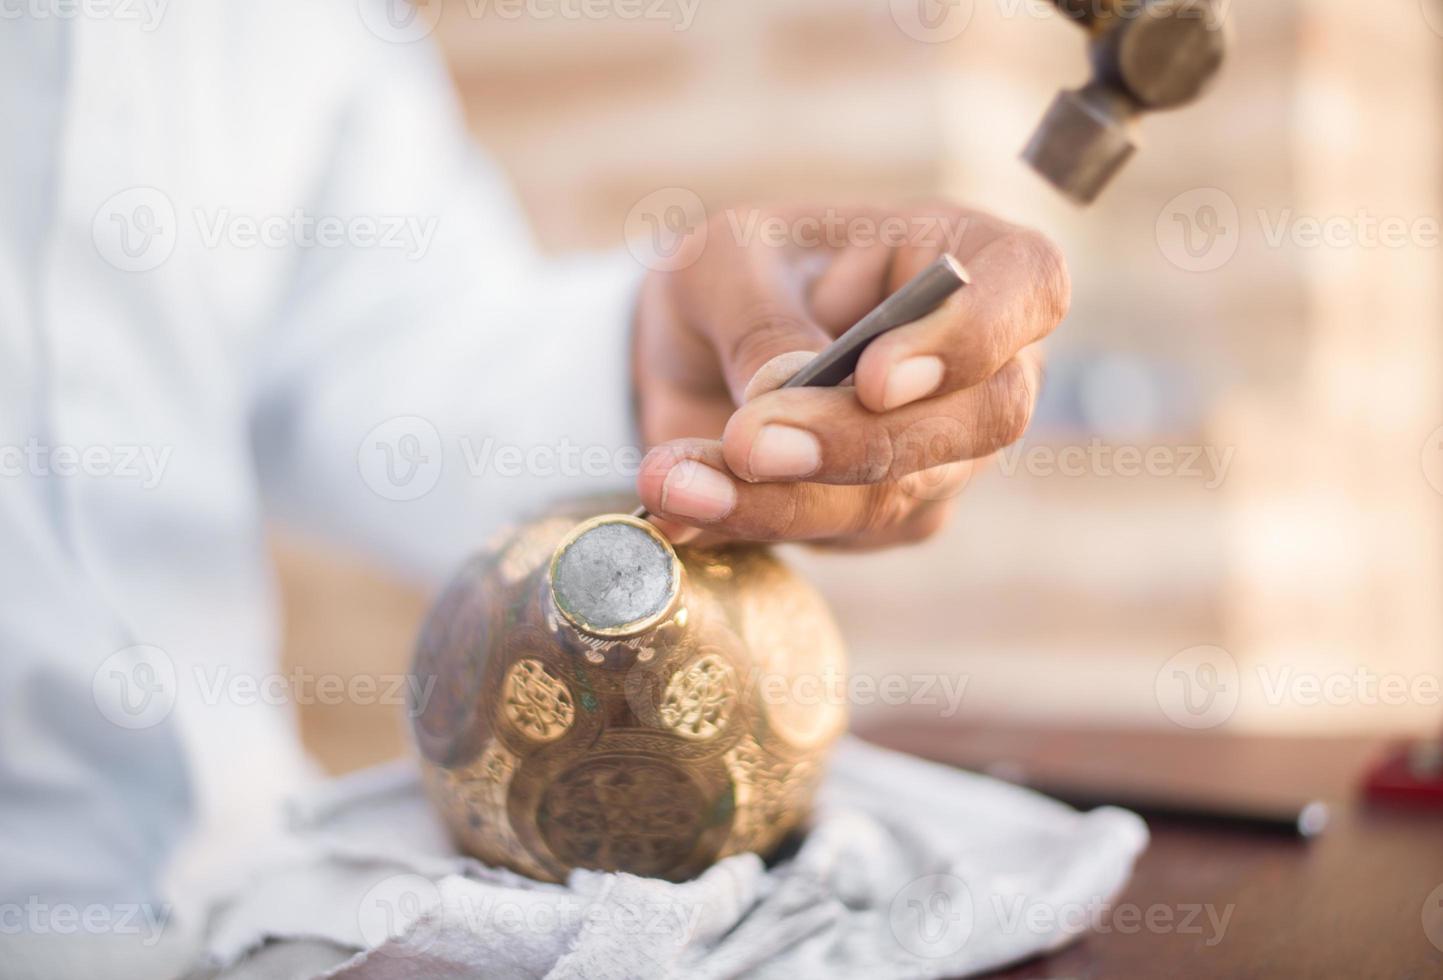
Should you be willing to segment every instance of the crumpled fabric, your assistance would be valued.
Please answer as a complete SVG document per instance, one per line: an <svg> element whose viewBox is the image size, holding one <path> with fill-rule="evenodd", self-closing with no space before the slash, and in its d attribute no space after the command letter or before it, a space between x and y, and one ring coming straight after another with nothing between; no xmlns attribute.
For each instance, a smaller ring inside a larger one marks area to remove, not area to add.
<svg viewBox="0 0 1443 980"><path fill-rule="evenodd" d="M414 763L395 763L333 781L294 805L289 833L262 854L244 857L245 873L213 891L205 943L207 963L224 971L267 943L321 940L355 953L323 975L341 980L442 980L479 977L642 978L958 977L982 973L1061 947L1076 938L1123 887L1148 839L1145 824L1134 814L1111 807L1081 813L1026 789L875 747L848 736L835 750L808 829L794 853L769 867L753 853L731 856L685 884L580 869L564 885L541 883L458 854L424 797Z"/></svg>

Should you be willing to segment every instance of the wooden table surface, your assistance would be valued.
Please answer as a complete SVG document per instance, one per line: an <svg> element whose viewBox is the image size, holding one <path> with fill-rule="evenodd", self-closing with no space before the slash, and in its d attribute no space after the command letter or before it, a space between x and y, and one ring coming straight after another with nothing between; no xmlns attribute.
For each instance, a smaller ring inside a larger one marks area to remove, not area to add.
<svg viewBox="0 0 1443 980"><path fill-rule="evenodd" d="M1219 916L1231 912L1220 940L1204 918L1199 929L1104 928L1055 955L1026 962L996 976L1007 978L1357 978L1361 980L1443 979L1443 812L1370 806L1358 799L1355 787L1368 764L1386 747L1377 739L1252 737L1197 733L1000 729L902 720L865 727L859 734L879 744L972 769L1018 764L1044 782L1056 775L1071 784L1088 777L1115 778L1196 790L1212 787L1326 799L1333 809L1328 830L1311 842L1251 830L1148 818L1153 842L1138 863L1134 878L1114 906L1161 907L1179 923L1192 906L1211 906Z"/></svg>

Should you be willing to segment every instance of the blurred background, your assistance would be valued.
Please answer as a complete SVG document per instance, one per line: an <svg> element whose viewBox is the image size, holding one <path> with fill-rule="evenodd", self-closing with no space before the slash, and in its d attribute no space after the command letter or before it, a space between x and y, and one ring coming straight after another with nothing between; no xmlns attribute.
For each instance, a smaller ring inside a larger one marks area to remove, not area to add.
<svg viewBox="0 0 1443 980"><path fill-rule="evenodd" d="M637 204L661 189L685 189L714 211L749 202L895 202L941 194L1049 232L1066 251L1074 277L1073 313L1051 342L1045 399L1028 439L971 480L957 520L942 536L917 548L870 556L789 553L835 604L859 672L956 674L967 682L960 712L969 720L1305 732L1435 732L1443 720L1443 254L1438 221L1443 214L1443 0L1235 0L1225 4L1235 39L1222 83L1200 104L1143 122L1145 148L1093 209L1074 210L1016 158L1056 91L1086 79L1083 35L1041 0L673 0L524 4L444 0L421 9L446 53L474 135L506 168L547 251L620 248ZM276 534L290 663L321 673L388 673L405 664L434 583L402 582L302 539ZM397 708L346 704L303 707L305 741L331 771L343 771L406 751ZM1216 696L1205 713L1178 710L1191 682ZM932 710L863 704L855 712Z"/></svg>

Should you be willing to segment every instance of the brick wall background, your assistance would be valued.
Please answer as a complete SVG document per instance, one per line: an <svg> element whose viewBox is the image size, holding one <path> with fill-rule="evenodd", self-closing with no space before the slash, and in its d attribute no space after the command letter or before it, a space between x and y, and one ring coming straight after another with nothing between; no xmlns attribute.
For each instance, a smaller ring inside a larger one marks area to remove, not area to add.
<svg viewBox="0 0 1443 980"><path fill-rule="evenodd" d="M1405 730L1437 726L1438 704L1318 703L1271 698L1259 683L1288 669L1323 678L1360 667L1413 680L1443 670L1443 491L1426 480L1428 435L1442 423L1440 249L1416 241L1399 250L1359 243L1320 247L1269 238L1299 219L1443 215L1438 119L1443 117L1443 10L1432 0L1284 0L1229 5L1236 41L1225 79L1202 105L1144 123L1146 148L1104 200L1084 213L1065 205L1015 158L1055 90L1085 76L1081 34L1044 7L1019 0L958 0L940 31L920 41L905 0L702 0L689 21L680 2L656 5L657 18L506 17L479 0L445 0L437 27L477 137L507 167L546 249L619 246L629 209L658 187L687 187L713 209L748 200L894 200L943 192L1049 230L1066 248L1077 285L1073 313L1052 344L1048 391L1033 436L1002 465L972 481L955 526L922 548L861 558L798 552L794 557L834 600L860 671L961 672L969 678L963 709L981 718L1006 714L1167 725L1165 671L1177 653L1203 644L1224 649L1242 695L1226 723L1248 728ZM288 610L288 656L338 672L393 669L406 660L422 594L292 540L278 543ZM346 768L402 750L397 719L353 706L307 710L305 736L332 768ZM1129 477L1094 462L1078 477L1046 472L1046 461L1066 451L1162 450L1180 468L1194 451L1230 461L1224 471ZM1219 233L1200 273L1180 234L1206 243L1208 227Z"/></svg>

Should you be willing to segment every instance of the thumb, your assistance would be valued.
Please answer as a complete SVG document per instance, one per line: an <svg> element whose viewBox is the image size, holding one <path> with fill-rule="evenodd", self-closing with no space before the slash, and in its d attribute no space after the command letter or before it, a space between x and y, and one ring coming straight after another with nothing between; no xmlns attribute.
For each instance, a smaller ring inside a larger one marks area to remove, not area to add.
<svg viewBox="0 0 1443 980"><path fill-rule="evenodd" d="M739 405L760 392L751 389L754 379L760 384L769 378L774 381L764 391L784 383L805 361L799 353L813 354L825 348L832 338L811 316L799 289L765 275L747 280L728 295L712 321L712 339L734 402ZM784 354L790 358L784 364L795 364L790 372L778 379L772 377L781 369L775 364ZM759 379L758 374L766 366L767 374Z"/></svg>
<svg viewBox="0 0 1443 980"><path fill-rule="evenodd" d="M744 390L742 398L737 404L745 404L761 395L780 388L815 358L816 354L813 350L799 350L780 354L767 361L755 372Z"/></svg>

